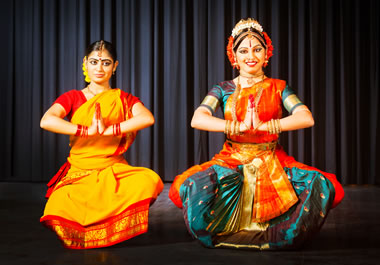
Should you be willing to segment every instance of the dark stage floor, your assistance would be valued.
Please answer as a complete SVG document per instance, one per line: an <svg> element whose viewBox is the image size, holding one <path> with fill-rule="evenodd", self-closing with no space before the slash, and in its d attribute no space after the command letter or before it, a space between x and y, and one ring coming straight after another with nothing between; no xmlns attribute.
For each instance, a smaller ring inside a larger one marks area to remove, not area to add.
<svg viewBox="0 0 380 265"><path fill-rule="evenodd" d="M321 231L315 239L298 251L265 251L267 252L224 249L208 249L203 247L197 242L193 240L186 230L181 213L169 200L167 196L170 184L165 184L165 190L151 208L148 233L109 248L86 250L69 250L62 247L55 234L39 223L39 218L43 211L45 184L5 183L0 183L0 222L1 226L0 247L0 264L8 265L19 264L25 265L44 264L48 265L61 264L80 265L105 264L109 265L128 264L247 264L273 265L278 264L284 265L319 264L323 265L380 264L380 187L350 187L345 187L346 197L339 207L331 211Z"/></svg>

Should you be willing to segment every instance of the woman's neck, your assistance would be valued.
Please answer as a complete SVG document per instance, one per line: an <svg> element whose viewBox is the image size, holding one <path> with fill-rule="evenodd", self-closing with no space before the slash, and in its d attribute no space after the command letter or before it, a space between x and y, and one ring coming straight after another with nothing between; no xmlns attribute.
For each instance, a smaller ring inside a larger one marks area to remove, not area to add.
<svg viewBox="0 0 380 265"><path fill-rule="evenodd" d="M265 79L265 75L263 71L259 72L261 73L252 74L242 73L241 72L238 78L240 83L241 87L245 87L254 85L254 84L262 81Z"/></svg>
<svg viewBox="0 0 380 265"><path fill-rule="evenodd" d="M107 83L99 84L91 82L87 87L90 93L97 95L98 94L108 90L111 89L108 82Z"/></svg>

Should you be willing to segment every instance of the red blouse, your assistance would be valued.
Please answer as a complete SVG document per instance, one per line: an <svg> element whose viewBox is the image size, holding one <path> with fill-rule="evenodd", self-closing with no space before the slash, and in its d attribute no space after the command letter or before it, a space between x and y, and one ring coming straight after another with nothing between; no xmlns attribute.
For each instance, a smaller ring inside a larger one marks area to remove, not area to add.
<svg viewBox="0 0 380 265"><path fill-rule="evenodd" d="M75 90L71 90L67 92L66 92L57 98L53 104L57 103L59 104L65 109L67 118L68 118L70 122L73 116L75 112L81 105L87 101L86 97L82 91ZM134 104L139 102L142 103L139 98L121 90L121 94L120 96L123 102L126 102L128 108L132 108Z"/></svg>

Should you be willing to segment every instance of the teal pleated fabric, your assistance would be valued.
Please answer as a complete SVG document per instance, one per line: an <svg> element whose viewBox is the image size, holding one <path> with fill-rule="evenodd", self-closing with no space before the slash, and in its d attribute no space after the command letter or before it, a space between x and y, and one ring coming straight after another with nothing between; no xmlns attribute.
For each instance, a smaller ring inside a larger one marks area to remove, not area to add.
<svg viewBox="0 0 380 265"><path fill-rule="evenodd" d="M197 173L187 179L181 187L180 194L183 204L185 222L190 233L204 245L208 247L222 247L264 249L277 249L298 247L319 231L327 216L335 195L332 183L319 172L315 171L296 168L284 168L300 201L283 214L270 220L262 230L243 230L227 234L223 234L226 225L232 216L239 215L242 197L243 179L244 178L241 166L234 169L214 165L206 170Z"/></svg>

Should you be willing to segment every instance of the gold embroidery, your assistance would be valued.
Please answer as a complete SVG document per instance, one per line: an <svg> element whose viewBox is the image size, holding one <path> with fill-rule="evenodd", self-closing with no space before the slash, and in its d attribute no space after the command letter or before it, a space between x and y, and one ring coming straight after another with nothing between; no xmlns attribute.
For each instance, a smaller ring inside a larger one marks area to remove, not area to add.
<svg viewBox="0 0 380 265"><path fill-rule="evenodd" d="M260 249L260 250L269 249L269 244L267 243L260 246L258 245L254 245L240 244L222 243L218 243L220 244L216 244L215 247L221 247L225 246L226 247L243 248Z"/></svg>
<svg viewBox="0 0 380 265"><path fill-rule="evenodd" d="M130 209L119 215L104 223L85 227L73 222L60 219L48 220L43 221L47 226L55 232L66 247L79 249L86 248L102 247L111 245L138 235L147 231L148 227L148 215L149 203L147 202L142 205Z"/></svg>

